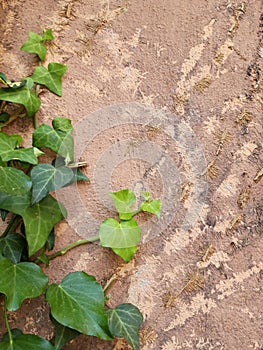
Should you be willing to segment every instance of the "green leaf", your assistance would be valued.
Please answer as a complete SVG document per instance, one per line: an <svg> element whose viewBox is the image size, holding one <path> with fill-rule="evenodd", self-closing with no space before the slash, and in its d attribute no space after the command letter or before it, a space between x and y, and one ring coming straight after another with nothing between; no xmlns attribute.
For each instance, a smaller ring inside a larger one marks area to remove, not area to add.
<svg viewBox="0 0 263 350"><path fill-rule="evenodd" d="M45 153L34 147L30 147L32 148L23 148L11 151L9 151L2 153L0 150L0 157L3 159L1 160L6 162L10 160L18 160L22 162L24 162L35 165L38 164L38 159L37 157Z"/></svg>
<svg viewBox="0 0 263 350"><path fill-rule="evenodd" d="M127 263L129 262L135 253L137 249L137 246L133 247L127 248L112 248L113 252L119 256Z"/></svg>
<svg viewBox="0 0 263 350"><path fill-rule="evenodd" d="M73 162L74 158L74 143L73 138L71 135L72 128L71 121L65 118L55 118L52 122L53 128L45 124L43 124L36 129L33 134L33 145L40 148L43 147L49 148L53 151L65 158Z"/></svg>
<svg viewBox="0 0 263 350"><path fill-rule="evenodd" d="M156 199L151 199L153 200L143 202L141 205L141 210L145 212L148 212L154 214L159 218L160 216L161 203L160 200Z"/></svg>
<svg viewBox="0 0 263 350"><path fill-rule="evenodd" d="M13 338L13 342L11 345L9 340L7 340L0 342L0 349L3 350L37 350L54 350L54 347L45 339L35 335L29 334L22 334Z"/></svg>
<svg viewBox="0 0 263 350"><path fill-rule="evenodd" d="M14 134L10 135L8 135L2 132L0 132L0 156L6 152L12 150L13 150L16 148L18 148L22 141L22 137L19 135Z"/></svg>
<svg viewBox="0 0 263 350"><path fill-rule="evenodd" d="M118 305L115 309L109 311L109 316L108 320L109 328L112 334L117 337L125 338L134 350L139 350L139 329L143 320L143 317L141 313L138 308L131 304L127 303Z"/></svg>
<svg viewBox="0 0 263 350"><path fill-rule="evenodd" d="M150 200L151 196L150 198L150 192L142 191L141 194L146 201Z"/></svg>
<svg viewBox="0 0 263 350"><path fill-rule="evenodd" d="M57 201L51 196L49 195L39 202L31 206L31 198L30 194L23 196L11 196L0 192L0 208L1 208L22 216L25 227L25 232L28 244L29 256L31 256L44 246L49 235L55 224L62 220L66 215L66 211L62 204Z"/></svg>
<svg viewBox="0 0 263 350"><path fill-rule="evenodd" d="M42 35L42 39L43 41L48 40L53 40L54 38L52 33L52 29L47 29L49 30L44 30Z"/></svg>
<svg viewBox="0 0 263 350"><path fill-rule="evenodd" d="M16 103L24 105L24 106L29 117L33 116L38 110L40 106L40 100L37 96L35 92L32 91L25 86L19 89L5 88L1 88L0 91L0 100L4 100L9 102Z"/></svg>
<svg viewBox="0 0 263 350"><path fill-rule="evenodd" d="M10 119L10 115L8 113L4 112L5 113L1 113L0 116L0 123L5 123L6 122Z"/></svg>
<svg viewBox="0 0 263 350"><path fill-rule="evenodd" d="M109 219L104 220L100 226L99 231L100 242L103 247L120 248L130 248L136 246L140 239L141 234L141 230L136 221L132 219L128 221L123 221L119 222L116 220L111 218L107 218Z"/></svg>
<svg viewBox="0 0 263 350"><path fill-rule="evenodd" d="M131 206L135 203L136 199L135 194L131 191L129 189L126 189L115 192L113 192L109 193L112 198L113 198L115 206L119 214L119 216L121 220L128 220L132 218L133 210L132 212Z"/></svg>
<svg viewBox="0 0 263 350"><path fill-rule="evenodd" d="M51 308L51 314L57 321L63 325L74 329L84 334L98 337L101 339L107 340L112 339L107 326L107 317L104 304L104 294L101 285L97 283L94 277L82 272L73 272L66 276L59 285L53 284L49 286L46 294L46 298Z"/></svg>
<svg viewBox="0 0 263 350"><path fill-rule="evenodd" d="M25 175L23 171L14 168L8 167L1 167L0 165L0 192L2 192L13 195L22 195L27 193L31 189L32 183L27 175Z"/></svg>
<svg viewBox="0 0 263 350"><path fill-rule="evenodd" d="M26 241L24 237L18 234L12 233L3 238L0 238L0 254L5 257L12 261L15 264L19 262L21 258L23 250L26 248Z"/></svg>
<svg viewBox="0 0 263 350"><path fill-rule="evenodd" d="M12 337L13 339L19 335L23 334L22 333L22 331L20 329L16 328L15 328L11 330ZM9 332L5 333L2 339L4 341L8 341L9 339L9 333L7 333Z"/></svg>
<svg viewBox="0 0 263 350"><path fill-rule="evenodd" d="M66 327L62 325L58 322L51 316L51 320L55 327L55 336L52 338L51 343L54 344L55 350L59 350L66 344L73 339L74 339L80 335L81 333L73 329Z"/></svg>
<svg viewBox="0 0 263 350"><path fill-rule="evenodd" d="M83 173L82 174L81 170L77 169L75 173L74 174L74 179L73 179L74 181L72 182L81 181L90 182L89 178Z"/></svg>
<svg viewBox="0 0 263 350"><path fill-rule="evenodd" d="M72 170L65 166L63 166L56 168L50 164L39 164L33 168L31 172L32 187L32 205L38 202L47 195L50 191L57 190L61 188L70 183L74 175Z"/></svg>
<svg viewBox="0 0 263 350"><path fill-rule="evenodd" d="M14 311L18 309L21 305L24 300L28 298L33 298L39 296L43 293L48 282L48 278L43 272L39 266L33 263L29 262L25 262L14 264L7 258L0 259L0 292L6 295L6 306L9 311Z"/></svg>
<svg viewBox="0 0 263 350"><path fill-rule="evenodd" d="M49 251L53 250L54 249L55 241L55 235L54 228L53 228L50 233L48 237L45 245L45 249Z"/></svg>
<svg viewBox="0 0 263 350"><path fill-rule="evenodd" d="M33 81L39 84L44 85L52 92L60 96L62 95L62 77L67 70L67 66L66 66L62 64L52 62L54 63L48 63L48 69L44 68L46 67L40 66L36 67L32 76L30 77L34 80Z"/></svg>
<svg viewBox="0 0 263 350"><path fill-rule="evenodd" d="M47 50L43 42L43 37L38 34L30 31L28 40L24 43L20 49L20 50L25 51L31 53L37 54L42 62L43 61L44 61L47 51Z"/></svg>
<svg viewBox="0 0 263 350"><path fill-rule="evenodd" d="M6 218L8 213L10 213L8 211L1 209L0 210L0 215L2 220L5 221Z"/></svg>

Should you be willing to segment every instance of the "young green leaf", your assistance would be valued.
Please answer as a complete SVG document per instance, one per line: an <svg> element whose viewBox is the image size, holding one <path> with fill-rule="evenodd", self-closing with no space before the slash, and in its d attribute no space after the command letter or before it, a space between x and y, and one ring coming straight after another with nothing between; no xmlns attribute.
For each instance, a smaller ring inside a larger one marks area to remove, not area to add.
<svg viewBox="0 0 263 350"><path fill-rule="evenodd" d="M73 172L70 168L63 166L56 168L50 164L39 164L33 168L31 172L32 188L32 205L38 202L46 196L50 191L57 190L61 188L70 183L74 176Z"/></svg>
<svg viewBox="0 0 263 350"><path fill-rule="evenodd" d="M49 30L44 30L42 36L42 40L44 41L49 40L53 40L54 38L53 34L52 33L52 29L47 29Z"/></svg>
<svg viewBox="0 0 263 350"><path fill-rule="evenodd" d="M46 67L40 66L36 67L32 76L30 77L34 80L33 81L39 84L44 85L52 92L60 96L62 95L62 77L67 70L67 66L57 63L49 63L48 65L48 69L44 68Z"/></svg>
<svg viewBox="0 0 263 350"><path fill-rule="evenodd" d="M4 340L0 342L0 346L1 350L25 350L23 349L30 350L54 350L54 347L45 339L35 335L31 334L22 334L17 336L13 339L12 343L10 343L10 340Z"/></svg>
<svg viewBox="0 0 263 350"><path fill-rule="evenodd" d="M131 304L127 303L118 305L115 309L109 310L109 316L108 320L109 328L112 334L117 337L124 338L128 341L128 343L132 346L133 350L139 350L139 329L143 320L142 314L140 312L138 308Z"/></svg>
<svg viewBox="0 0 263 350"><path fill-rule="evenodd" d="M123 221L119 222L116 219L108 218L101 223L99 230L99 235L101 244L103 247L118 248L128 248L135 247L139 241L141 234L141 230L137 223L133 218L127 221Z"/></svg>
<svg viewBox="0 0 263 350"><path fill-rule="evenodd" d="M137 249L137 246L133 247L127 248L112 248L113 252L119 256L127 263L129 262L135 253Z"/></svg>
<svg viewBox="0 0 263 350"><path fill-rule="evenodd" d="M146 201L150 200L151 196L150 198L150 192L142 191L141 194Z"/></svg>
<svg viewBox="0 0 263 350"><path fill-rule="evenodd" d="M17 310L25 299L37 297L43 293L46 287L48 280L48 278L43 272L39 266L33 263L29 262L25 262L14 264L7 258L0 259L0 292L6 295L6 306L9 311L13 311Z"/></svg>
<svg viewBox="0 0 263 350"><path fill-rule="evenodd" d="M66 276L59 285L53 284L49 286L46 294L46 298L51 308L51 314L58 322L67 327L69 327L87 335L97 336L101 339L108 340L112 338L108 329L107 321L107 317L104 304L104 294L101 285L97 283L94 277L82 272L73 272Z"/></svg>
<svg viewBox="0 0 263 350"><path fill-rule="evenodd" d="M26 248L27 244L25 238L18 234L12 233L5 236L7 237L0 238L0 254L5 257L12 261L14 264L19 263L22 255L23 250Z"/></svg>
<svg viewBox="0 0 263 350"><path fill-rule="evenodd" d="M80 335L81 333L73 329L66 327L62 325L53 318L51 314L50 316L51 320L55 327L55 336L52 338L51 343L54 344L55 350L59 350L63 348L63 346L73 339L74 339Z"/></svg>
<svg viewBox="0 0 263 350"><path fill-rule="evenodd" d="M62 204L57 201L51 196L49 195L39 202L31 206L31 198L30 194L23 196L13 196L2 193L0 193L0 208L4 209L22 216L25 227L25 232L28 244L29 256L31 256L44 246L49 235L55 224L61 220L66 216L66 211Z"/></svg>
<svg viewBox="0 0 263 350"><path fill-rule="evenodd" d="M26 87L26 86L19 89L5 88L1 88L0 91L0 100L8 101L9 102L21 104L24 106L29 117L33 116L38 110L40 106L40 100L37 96L36 93Z"/></svg>
<svg viewBox="0 0 263 350"><path fill-rule="evenodd" d="M134 203L135 203L136 199L135 194L131 191L129 189L126 189L115 192L113 192L109 193L112 198L113 198L115 206L119 214L120 219L123 220L130 220L132 217L133 212L131 208Z"/></svg>
<svg viewBox="0 0 263 350"><path fill-rule="evenodd" d="M33 145L40 148L43 147L50 148L50 149L68 160L68 162L73 162L74 158L74 143L72 135L71 137L72 126L70 120L65 118L55 118L52 122L53 128L45 124L43 124L36 129L33 134Z"/></svg>
<svg viewBox="0 0 263 350"><path fill-rule="evenodd" d="M30 31L28 40L21 46L20 50L25 51L31 53L37 54L42 62L43 61L44 61L47 51L47 50L44 44L44 40L48 40L45 38L43 41L43 37L36 33Z"/></svg>
<svg viewBox="0 0 263 350"><path fill-rule="evenodd" d="M1 167L0 165L0 192L2 192L13 195L22 195L27 193L31 190L32 183L27 175L25 175L23 171L14 168L8 167Z"/></svg>
<svg viewBox="0 0 263 350"><path fill-rule="evenodd" d="M159 218L160 216L161 203L160 200L156 199L151 199L153 200L143 202L141 205L141 210L145 212L148 212L154 214Z"/></svg>

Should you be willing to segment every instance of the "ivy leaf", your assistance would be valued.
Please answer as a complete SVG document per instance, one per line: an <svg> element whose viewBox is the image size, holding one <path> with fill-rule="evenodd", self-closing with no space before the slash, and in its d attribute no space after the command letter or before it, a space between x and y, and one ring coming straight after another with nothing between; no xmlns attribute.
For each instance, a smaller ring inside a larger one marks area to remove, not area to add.
<svg viewBox="0 0 263 350"><path fill-rule="evenodd" d="M20 262L23 250L26 248L26 241L24 237L18 234L12 233L5 236L7 237L0 238L0 254L12 261L15 264L19 262Z"/></svg>
<svg viewBox="0 0 263 350"><path fill-rule="evenodd" d="M46 250L50 251L54 249L55 241L55 235L54 228L53 228L50 233L47 239L45 246L45 250Z"/></svg>
<svg viewBox="0 0 263 350"><path fill-rule="evenodd" d="M65 118L55 118L52 122L53 128L45 124L43 124L36 129L33 134L33 145L40 148L43 147L49 148L53 151L72 162L73 162L74 158L74 143L72 135L71 137L71 132L73 128L69 119Z"/></svg>
<svg viewBox="0 0 263 350"><path fill-rule="evenodd" d="M112 338L108 329L107 321L107 317L104 305L104 294L101 285L97 283L94 277L82 272L73 272L66 276L59 285L53 284L49 286L46 294L46 298L51 308L51 314L57 321L63 325L74 329L84 334L98 337L101 339L108 340Z"/></svg>
<svg viewBox="0 0 263 350"><path fill-rule="evenodd" d="M15 328L11 330L12 337L13 339L19 335L23 334L22 333L22 331L20 329L16 328ZM5 333L2 339L3 341L7 341L9 340L9 336L8 332L6 333Z"/></svg>
<svg viewBox="0 0 263 350"><path fill-rule="evenodd" d="M40 99L37 97L36 93L26 87L26 86L19 89L5 88L1 88L0 91L0 100L4 100L9 102L21 104L24 106L29 117L33 116L38 110L40 106Z"/></svg>
<svg viewBox="0 0 263 350"><path fill-rule="evenodd" d="M10 117L11 117L10 114L9 114L5 112L3 113L1 113L0 116L0 123L4 123L8 121L9 121Z"/></svg>
<svg viewBox="0 0 263 350"><path fill-rule="evenodd" d="M18 148L22 141L22 140L21 136L13 134L14 135L8 135L4 133L0 132L0 159L5 162L9 161L10 160L21 160L19 161L24 162L34 165L38 163L38 161L37 157L43 154L43 152L38 149L34 147L28 148Z"/></svg>
<svg viewBox="0 0 263 350"><path fill-rule="evenodd" d="M0 192L2 192L13 195L22 195L27 193L31 189L32 183L27 175L25 175L23 171L14 168L8 167L1 167L0 165Z"/></svg>
<svg viewBox="0 0 263 350"><path fill-rule="evenodd" d="M55 336L52 338L51 343L54 344L55 350L59 350L66 344L71 340L74 339L80 335L81 333L73 329L66 327L62 325L58 322L51 316L51 320L55 327Z"/></svg>
<svg viewBox="0 0 263 350"><path fill-rule="evenodd" d="M56 168L50 164L39 164L32 169L31 173L32 187L33 185L32 192L32 205L38 202L46 196L50 191L57 190L63 187L67 184L70 183L74 175L72 170L70 168L63 166Z"/></svg>
<svg viewBox="0 0 263 350"><path fill-rule="evenodd" d="M42 36L36 33L30 31L28 40L24 43L20 49L20 50L25 51L30 53L34 53L38 55L41 61L44 61L47 51L46 46L45 48L44 41L47 40L51 40L53 39L52 30L50 29L45 31L44 31Z"/></svg>
<svg viewBox="0 0 263 350"><path fill-rule="evenodd" d="M100 242L103 247L118 248L130 248L136 246L140 239L141 234L141 230L136 221L133 219L127 221L123 221L119 222L116 220L111 218L107 218L109 219L104 220L100 226L99 231Z"/></svg>
<svg viewBox="0 0 263 350"><path fill-rule="evenodd" d="M5 221L6 218L8 213L9 213L9 212L3 209L0 209L0 215L2 220Z"/></svg>
<svg viewBox="0 0 263 350"><path fill-rule="evenodd" d="M5 340L1 342L0 341L0 346L1 350L22 350L26 349L29 350L54 350L54 347L45 339L35 335L31 334L22 334L13 338L13 341L11 345L9 340Z"/></svg>
<svg viewBox="0 0 263 350"><path fill-rule="evenodd" d="M42 35L42 39L43 41L48 40L53 40L54 38L53 34L52 33L52 29L47 29L49 30L44 30Z"/></svg>
<svg viewBox="0 0 263 350"><path fill-rule="evenodd" d="M150 192L142 191L141 194L146 201L150 200L151 199L150 194Z"/></svg>
<svg viewBox="0 0 263 350"><path fill-rule="evenodd" d="M11 196L0 192L0 208L1 208L22 216L25 227L25 233L28 244L29 256L31 256L44 246L49 235L55 224L63 219L66 215L66 211L62 204L57 201L51 196L49 195L39 202L31 206L31 198L30 194L23 196Z"/></svg>
<svg viewBox="0 0 263 350"><path fill-rule="evenodd" d="M151 199L151 200L143 202L141 205L141 210L145 212L148 212L154 214L159 218L160 216L161 203L160 200L156 199Z"/></svg>
<svg viewBox="0 0 263 350"><path fill-rule="evenodd" d="M1 272L0 279L0 292L6 295L6 306L9 311L14 311L20 308L23 301L28 298L33 298L39 296L43 293L48 282L48 278L43 272L39 266L33 263L29 262L25 262L14 264L7 258L0 259L0 268Z"/></svg>
<svg viewBox="0 0 263 350"><path fill-rule="evenodd" d="M48 69L44 68L46 67L40 66L36 67L32 76L30 77L34 80L33 81L39 84L44 85L52 92L58 95L58 96L62 96L62 77L67 70L67 66L66 66L62 64L52 62L54 63L48 63Z"/></svg>
<svg viewBox="0 0 263 350"><path fill-rule="evenodd" d="M124 338L128 341L128 343L132 346L133 350L139 350L139 329L143 320L143 317L141 313L138 308L133 305L129 303L125 303L127 304L122 304L118 305L115 309L108 311L109 316L108 320L109 328L112 334L117 337Z"/></svg>
<svg viewBox="0 0 263 350"><path fill-rule="evenodd" d="M3 159L1 160L6 162L10 160L18 160L22 162L24 162L35 165L38 164L38 159L37 157L43 154L45 154L37 148L33 147L30 148L23 148L11 151L9 151L2 153L0 150L0 157Z"/></svg>
<svg viewBox="0 0 263 350"><path fill-rule="evenodd" d="M115 192L113 192L109 193L112 198L113 198L115 206L119 214L119 216L121 220L130 220L132 217L133 211L131 210L131 206L135 203L136 199L135 194L131 191L129 189L126 189Z"/></svg>
<svg viewBox="0 0 263 350"><path fill-rule="evenodd" d="M113 252L119 256L127 263L129 262L135 253L137 249L137 246L133 247L127 248L112 248Z"/></svg>

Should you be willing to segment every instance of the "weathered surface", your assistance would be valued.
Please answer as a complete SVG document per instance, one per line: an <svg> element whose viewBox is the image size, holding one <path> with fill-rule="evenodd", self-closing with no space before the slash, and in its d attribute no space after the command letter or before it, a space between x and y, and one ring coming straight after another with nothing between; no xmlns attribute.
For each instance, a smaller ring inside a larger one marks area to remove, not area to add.
<svg viewBox="0 0 263 350"><path fill-rule="evenodd" d="M99 223L109 211L102 199L108 187L116 190L123 187L132 187L136 190L145 185L158 197L172 193L171 206L176 212L169 226L150 237L127 266L110 252L95 245L79 248L52 262L48 273L52 281L59 281L70 271L83 270L94 275L103 283L117 270L118 279L110 289L110 306L129 301L140 307L145 319L141 336L141 349L223 349L232 350L263 349L262 291L263 265L261 255L263 226L262 179L255 180L256 174L262 167L262 80L261 75L263 50L262 33L262 4L260 0L242 1L170 0L156 1L135 0L128 3L121 1L27 1L3 0L1 6L1 71L16 79L31 73L35 60L18 50L30 30L39 32L44 28L52 27L56 38L47 59L69 65L63 84L63 97L59 98L45 92L41 95L42 105L38 119L49 124L53 116L70 117L76 125L83 120L93 127L100 114L104 117L114 104L136 102L155 107L162 111L154 125L117 122L113 125L105 119L101 132L91 137L88 129L80 135L81 141L89 141L81 155L90 163L86 171L92 184L78 186L78 199ZM48 313L46 304L34 301L24 304L19 317L11 315L12 325L45 336L52 336L52 327L47 323ZM98 340L82 336L64 348L68 350L87 349L129 349L122 341L104 343ZM71 222L58 226L58 249L96 227L81 227L77 233ZM149 162L146 150L148 145L171 157L172 167L161 173L161 157L154 168ZM190 149L202 149L206 166L198 167L201 163L194 164L188 159ZM10 125L9 130L25 134L27 144L31 139L26 136L31 124L21 119L16 127ZM197 204L197 217L191 216L191 229L183 230L184 217ZM201 199L195 195L204 183L208 186ZM67 202L68 210L74 209L75 199ZM177 192L168 192L178 180ZM162 120L164 112L172 114L166 121ZM122 157L115 156L116 143ZM166 206L162 217L172 211ZM191 131L192 138L186 138L186 130ZM103 107L102 113L90 114ZM136 148L140 159L134 159Z"/></svg>

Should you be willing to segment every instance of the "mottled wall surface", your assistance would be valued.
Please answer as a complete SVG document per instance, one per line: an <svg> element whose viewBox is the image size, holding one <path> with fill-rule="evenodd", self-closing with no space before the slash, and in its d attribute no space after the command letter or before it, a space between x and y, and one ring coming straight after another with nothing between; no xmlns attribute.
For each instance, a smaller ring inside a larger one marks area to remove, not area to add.
<svg viewBox="0 0 263 350"><path fill-rule="evenodd" d="M38 117L39 121L49 124L54 116L70 117L76 128L76 148L89 165L85 171L92 182L88 185L81 184L74 189L76 197L69 198L62 193L71 217L57 227L57 249L96 230L96 222L102 221L111 211L111 203L103 196L108 190L129 187L137 191L145 187L162 199L164 205L161 224L150 218L141 218L145 229L145 240L131 262L126 265L112 253L95 245L83 246L52 262L48 271L51 281L60 281L68 272L82 270L94 275L102 284L116 272L118 278L109 290L111 307L121 302L132 302L140 308L145 319L141 332L141 349L167 350L190 349L260 350L263 346L262 293L262 240L263 226L262 179L257 175L262 168L262 81L261 74L263 55L262 28L262 1L197 0L69 1L29 1L1 0L0 70L16 80L32 73L36 61L33 56L18 50L30 31L40 32L45 28L52 28L55 38L48 53L46 63L55 61L68 65L68 71L63 80L63 96L59 98L45 91L40 95L42 103ZM34 300L23 305L18 317L10 314L12 325L45 336L52 336L52 326L47 322L48 310L44 301ZM123 341L105 342L82 336L64 348L68 350L87 349L130 349ZM19 120L17 124L8 126L8 131L23 133L25 145L31 142L29 120ZM74 212L79 200L83 206L74 221ZM85 211L92 217L91 226L84 223Z"/></svg>

